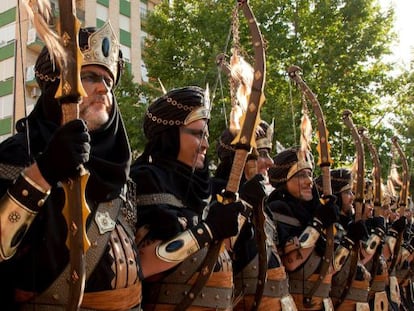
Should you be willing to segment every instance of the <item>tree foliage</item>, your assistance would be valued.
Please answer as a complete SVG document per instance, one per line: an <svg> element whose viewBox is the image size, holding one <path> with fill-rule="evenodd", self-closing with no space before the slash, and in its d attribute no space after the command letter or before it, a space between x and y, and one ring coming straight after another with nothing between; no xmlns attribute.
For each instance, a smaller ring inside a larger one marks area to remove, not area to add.
<svg viewBox="0 0 414 311"><path fill-rule="evenodd" d="M129 69L127 67L122 74L118 87L117 85L114 92L117 99L117 103L119 106L128 134L130 143L134 158L142 151L145 144L145 138L142 129L142 122L147 106L144 101L138 99L143 98L143 86L139 86L138 84L133 82L133 77Z"/></svg>
<svg viewBox="0 0 414 311"><path fill-rule="evenodd" d="M414 125L410 116L413 76L406 73L396 78L391 76L393 65L384 61L383 57L390 53L390 46L396 35L392 32L393 10L382 11L375 0L249 0L266 42L266 54L267 70L265 90L266 101L261 112L262 119L269 121L275 119L275 139L285 146L298 145L302 100L302 95L287 77L286 68L291 65L299 65L303 71L303 78L317 96L326 118L335 166L349 163L354 156L355 150L350 133L342 123L341 114L344 109L351 109L354 123L368 128L372 141L378 148L382 161L386 166L390 155L390 139L394 132L393 123L403 137L412 137ZM229 88L226 76L220 73L216 65L216 56L223 52L230 54L231 40L230 35L232 13L236 0L174 0L161 2L147 19L146 29L149 35L144 51L144 60L154 88L158 78L164 83L167 89L187 85L205 86L208 82L213 93L214 103L210 125L211 139L210 157L215 158L215 141L226 126L225 117L230 110ZM251 42L246 20L240 12L240 38L241 52L253 66L254 61ZM395 97L399 93L398 102L394 105L399 111L394 111L393 118L384 115L384 98ZM411 81L409 89L405 86Z"/></svg>

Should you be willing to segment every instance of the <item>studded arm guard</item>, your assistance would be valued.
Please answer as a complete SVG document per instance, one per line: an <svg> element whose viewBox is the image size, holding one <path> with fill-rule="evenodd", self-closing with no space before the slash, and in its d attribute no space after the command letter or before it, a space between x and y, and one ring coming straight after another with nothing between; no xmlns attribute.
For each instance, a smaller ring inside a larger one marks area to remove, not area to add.
<svg viewBox="0 0 414 311"><path fill-rule="evenodd" d="M337 248L335 250L333 258L333 267L335 271L339 271L342 267L348 257L351 250L354 244L354 242L346 236L344 236L341 241Z"/></svg>
<svg viewBox="0 0 414 311"><path fill-rule="evenodd" d="M183 261L189 256L193 254L202 248L207 246L212 240L212 235L210 229L206 223L202 222L196 226L181 233L175 237L158 245L156 249L156 253L157 257L164 261L174 263L178 263Z"/></svg>
<svg viewBox="0 0 414 311"><path fill-rule="evenodd" d="M0 200L0 261L7 260L13 256L35 217L46 200L50 192L44 190L32 180L28 177L21 173L13 185L9 188L7 192Z"/></svg>
<svg viewBox="0 0 414 311"><path fill-rule="evenodd" d="M322 231L322 223L316 218L314 218L311 225L305 228L305 229L302 233L299 238L300 247L303 248L307 248L314 247Z"/></svg>
<svg viewBox="0 0 414 311"><path fill-rule="evenodd" d="M387 232L387 234L385 238L385 243L388 247L392 255L394 252L394 250L396 245L398 234L397 230L391 229Z"/></svg>
<svg viewBox="0 0 414 311"><path fill-rule="evenodd" d="M369 237L366 243L363 243L362 245L365 249L366 252L370 255L374 254L377 248L383 241L385 234L385 232L380 228L375 228L374 230Z"/></svg>

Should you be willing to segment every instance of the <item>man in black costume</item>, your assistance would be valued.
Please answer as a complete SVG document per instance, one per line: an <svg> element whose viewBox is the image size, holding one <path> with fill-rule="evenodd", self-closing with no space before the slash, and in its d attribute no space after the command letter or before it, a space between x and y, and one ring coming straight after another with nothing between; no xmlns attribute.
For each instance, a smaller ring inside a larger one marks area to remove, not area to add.
<svg viewBox="0 0 414 311"><path fill-rule="evenodd" d="M79 42L83 57L81 72L81 81L88 96L83 98L79 106L80 118L62 125L61 105L54 97L59 84L60 70L51 62L48 50L44 48L38 57L35 67L36 78L42 93L30 115L17 123L18 133L0 144L0 189L2 197L0 204L1 235L0 264L2 283L0 292L2 309L36 310L44 308L48 310L64 310L68 300L68 275L69 251L66 245L68 230L62 211L65 201L64 191L61 183L79 174L79 166L83 165L91 174L86 186L85 197L91 212L87 220L88 236L92 244L86 254L86 283L81 310L138 310L141 297L140 271L134 239L136 217L125 198L126 187L130 164L130 149L126 132L112 89L119 80L123 63L118 41L109 22L99 29L82 27L79 34Z"/></svg>
<svg viewBox="0 0 414 311"><path fill-rule="evenodd" d="M209 146L208 139L209 103L203 89L194 85L171 90L153 102L148 108L143 125L147 142L144 152L131 167L131 178L137 182L136 198L138 213L137 242L139 246L141 266L144 278L143 289L143 310L184 310L183 298L189 306L188 310L232 310L232 267L230 258L223 248L218 257L212 258L216 264L211 277L204 268L202 275L209 276L200 293L194 294L192 288L206 254L209 244L237 234L238 228L238 215L242 203L232 203L225 205L217 202L208 207L211 191L206 153Z"/></svg>

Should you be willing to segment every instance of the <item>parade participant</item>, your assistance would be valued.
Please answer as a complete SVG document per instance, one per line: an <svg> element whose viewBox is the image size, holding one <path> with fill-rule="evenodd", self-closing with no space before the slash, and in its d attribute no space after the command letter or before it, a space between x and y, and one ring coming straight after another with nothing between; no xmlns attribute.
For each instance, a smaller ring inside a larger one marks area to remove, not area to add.
<svg viewBox="0 0 414 311"><path fill-rule="evenodd" d="M331 279L333 271L331 262L322 261L326 244L324 238L324 229L336 222L338 218L338 208L335 204L335 198L331 196L325 198L324 204L320 201L313 183L313 170L314 166L312 154L299 152L299 148L294 147L283 150L274 157L274 164L269 170L269 181L275 189L269 196L268 203L273 215L277 230L277 244L283 264L288 272L289 278L290 293L293 297L299 310L334 310L329 296ZM330 266L325 270L324 275L320 275L321 267L326 264Z"/></svg>
<svg viewBox="0 0 414 311"><path fill-rule="evenodd" d="M413 296L413 285L412 280L413 274L412 274L414 255L414 238L412 226L413 221L412 216L412 211L409 204L406 208L405 216L407 219L407 225L403 235L403 242L401 246L398 258L396 265L396 269L395 273L398 281L401 300L401 308L405 310L413 310L414 301Z"/></svg>
<svg viewBox="0 0 414 311"><path fill-rule="evenodd" d="M68 231L62 211L65 199L61 182L77 175L79 166L83 164L90 174L86 187L85 196L91 213L87 222L88 236L92 244L86 255L86 285L80 310L138 310L141 297L140 269L134 239L135 217L126 217L134 214L125 198L125 191L130 165L130 150L126 131L112 90L120 78L123 61L116 36L109 22L101 28L81 28L79 35L79 43L83 58L81 72L81 80L86 93L79 105L80 117L61 126L62 119L61 104L54 98L59 84L60 73L46 48L42 50L35 64L36 79L42 93L30 115L17 123L17 134L0 144L1 188L2 199L0 205L1 237L0 257L2 261L0 267L3 281L0 292L3 310L14 310L6 303L11 300L19 310L65 310L68 303L69 251L66 245Z"/></svg>
<svg viewBox="0 0 414 311"><path fill-rule="evenodd" d="M350 170L345 168L337 168L330 171L331 177L332 192L336 197L340 212L339 222L335 224L336 230L335 238L336 246L334 261L334 267L337 271L332 279L331 297L336 310L354 310L357 304L367 304L368 286L368 275L364 266L358 262L356 266L356 272L352 272L351 265L352 267L350 253L354 245L362 240L367 238L367 234L365 226L362 221L355 223L352 217L354 209L354 194L352 190L352 175ZM316 181L320 189L322 182L321 177L318 177ZM353 295L357 292L362 295ZM365 293L361 292L365 287ZM357 250L359 253L360 249L358 246ZM353 277L349 274L356 275Z"/></svg>
<svg viewBox="0 0 414 311"><path fill-rule="evenodd" d="M215 202L210 205L206 217L202 217L208 204L211 194L206 153L209 146L208 139L209 134L208 123L210 115L208 99L203 89L193 86L172 89L149 106L144 119L144 134L148 140L143 153L131 167L131 178L137 182L136 201L138 211L137 242L139 246L141 267L144 278L143 289L143 310L182 310L180 306L184 299L191 299L191 306L186 310L230 310L232 306L232 269L231 260L224 248L218 258L212 258L217 262L213 272L198 295L192 293L192 286L199 276L205 276L199 273L209 244L237 234L238 230L238 215L242 204L236 202L225 205Z"/></svg>
<svg viewBox="0 0 414 311"><path fill-rule="evenodd" d="M390 213L387 231L385 237L385 241L383 251L383 253L387 263L389 278L387 286L386 286L389 304L391 310L399 310L401 303L401 296L398 279L396 275L396 268L398 260L399 255L402 248L403 241L401 241L400 249L397 250L397 244L399 244L399 236L403 237L404 232L406 228L407 223L407 219L404 215L400 217L397 211Z"/></svg>
<svg viewBox="0 0 414 311"><path fill-rule="evenodd" d="M221 190L225 188L232 167L235 149L231 144L236 136L229 127L222 132L217 144L217 154L219 162L212 181L213 188L212 190L213 196L220 193ZM268 170L273 164L273 160L270 155L272 149L273 129L273 125L269 125L267 122L262 120L257 127L256 132L256 140L257 158L256 156L257 173L260 173L263 177L266 185L268 180ZM246 176L248 173L245 168L245 173L242 177L242 183L253 176Z"/></svg>
<svg viewBox="0 0 414 311"><path fill-rule="evenodd" d="M352 190L352 179L351 171L347 169L342 168L338 169L331 170L331 176L332 190L337 199L337 204L339 208L339 221L335 224L337 232L337 236L341 232L346 232L349 224L353 221L354 209L354 200L355 196ZM316 182L321 190L322 179L320 175L316 181Z"/></svg>
<svg viewBox="0 0 414 311"><path fill-rule="evenodd" d="M408 205L409 189L409 183L410 179L409 170L407 159L403 151L398 142L398 138L395 136L391 138L392 144L392 150L397 152L402 168L402 174L400 178L394 156L392 159L392 163L389 176L389 181L388 185L390 190L395 192L395 186L399 187L398 199L397 202L399 218L393 221L388 231L385 239L384 252L387 257L389 277L389 300L391 308L394 310L400 309L404 307L401 303L400 285L397 271L398 269L398 263L403 257L403 245L409 241L404 241L404 234L407 228L407 224L406 209Z"/></svg>
<svg viewBox="0 0 414 311"><path fill-rule="evenodd" d="M389 305L386 290L386 285L388 282L388 271L386 261L382 253L384 241L386 221L384 216L385 212L381 205L381 191L374 191L372 180L366 179L364 201L365 199L364 210L365 225L370 235L366 243L361 244L361 254L362 262L370 273L371 277L369 285L368 301L370 309L376 311L383 311L388 310ZM376 200L378 205L375 209L375 215L373 212ZM379 199L376 198L377 195Z"/></svg>
<svg viewBox="0 0 414 311"><path fill-rule="evenodd" d="M262 197L266 197L266 188L267 172L274 162L269 155L272 148L272 140L273 132L266 121L260 121L256 131L256 145L258 153L257 162L257 171L261 176L249 177L244 173L240 196L254 208L263 209L266 238L258 242L255 225L255 221L251 212L245 213L246 219L239 235L232 240L230 252L233 262L235 290L234 295L234 310L251 310L258 298L256 294L258 284L264 280L259 281L259 265L266 264L267 280L264 287L258 310L295 310L294 302L288 291L288 284L287 275L279 257L273 239L276 234L276 229L271 218L271 213L261 200ZM222 190L227 184L235 152L234 146L231 144L235 137L228 128L220 136L217 146L217 154L220 161L216 174L212 179L213 189ZM259 250L266 252L266 263L260 263L258 254Z"/></svg>

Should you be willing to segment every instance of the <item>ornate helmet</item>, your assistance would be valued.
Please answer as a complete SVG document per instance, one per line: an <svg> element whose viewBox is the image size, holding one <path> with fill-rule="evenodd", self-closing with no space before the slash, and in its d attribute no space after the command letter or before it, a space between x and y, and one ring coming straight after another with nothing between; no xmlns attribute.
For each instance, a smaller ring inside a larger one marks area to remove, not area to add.
<svg viewBox="0 0 414 311"><path fill-rule="evenodd" d="M205 92L202 88L195 86L189 86L171 90L151 103L147 110L144 121L143 127L146 138L150 140L161 133L175 127L180 127L201 119L210 119L210 104Z"/></svg>
<svg viewBox="0 0 414 311"><path fill-rule="evenodd" d="M352 176L352 172L350 169L344 168L337 168L339 169L335 169L331 170L331 182L332 190L333 194L340 194L340 193L345 191L352 190L352 185L353 181Z"/></svg>
<svg viewBox="0 0 414 311"><path fill-rule="evenodd" d="M83 56L83 66L88 65L100 65L106 67L113 76L115 82L119 82L120 73L123 63L120 63L121 56L120 53L120 45L112 27L108 20L99 30L93 31L95 28L84 28L79 32L87 32L87 36L80 35L80 44ZM86 37L87 39L87 44L83 44L81 40Z"/></svg>
<svg viewBox="0 0 414 311"><path fill-rule="evenodd" d="M104 67L112 74L115 84L117 84L120 78L123 67L123 62L122 53L120 49L120 45L109 21L97 30L95 27L81 28L79 32L79 44L83 57L83 61L82 65L99 65ZM35 66L35 71L36 79L40 88L43 90L52 82L54 82L59 79L60 70L52 61L48 50L45 46L37 58Z"/></svg>
<svg viewBox="0 0 414 311"><path fill-rule="evenodd" d="M272 150L273 132L274 124L273 120L270 125L265 121L262 120L259 124L256 129L256 148L259 149L265 149Z"/></svg>

